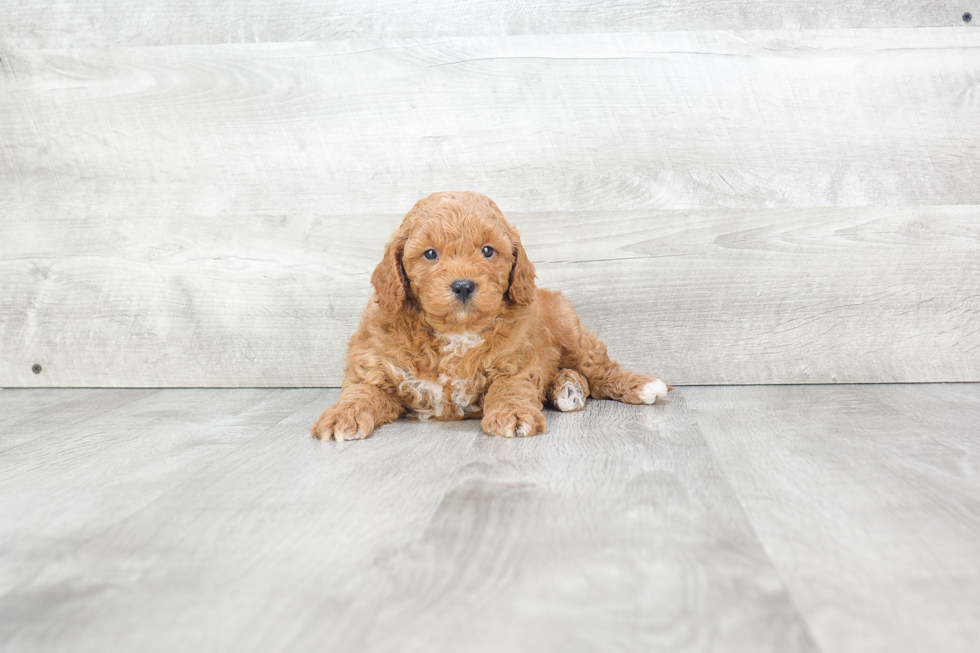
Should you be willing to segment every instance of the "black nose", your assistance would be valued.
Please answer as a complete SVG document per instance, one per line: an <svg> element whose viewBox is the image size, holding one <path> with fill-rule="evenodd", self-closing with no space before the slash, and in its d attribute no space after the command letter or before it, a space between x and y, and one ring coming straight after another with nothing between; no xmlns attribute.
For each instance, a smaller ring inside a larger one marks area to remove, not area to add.
<svg viewBox="0 0 980 653"><path fill-rule="evenodd" d="M477 285L471 280L458 280L451 283L451 289L456 296L462 301L467 301L474 291Z"/></svg>

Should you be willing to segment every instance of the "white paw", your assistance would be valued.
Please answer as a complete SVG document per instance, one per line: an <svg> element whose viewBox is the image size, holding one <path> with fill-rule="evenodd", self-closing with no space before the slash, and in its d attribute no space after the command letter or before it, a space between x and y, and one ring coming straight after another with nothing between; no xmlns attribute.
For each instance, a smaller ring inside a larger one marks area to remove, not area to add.
<svg viewBox="0 0 980 653"><path fill-rule="evenodd" d="M556 406L560 411L568 412L582 409L585 405L585 399L583 389L577 384L567 380L557 395Z"/></svg>
<svg viewBox="0 0 980 653"><path fill-rule="evenodd" d="M659 379L655 379L655 380L645 385L640 392L639 396L641 401L645 404L653 404L658 398L662 398L667 395L668 389L665 383Z"/></svg>

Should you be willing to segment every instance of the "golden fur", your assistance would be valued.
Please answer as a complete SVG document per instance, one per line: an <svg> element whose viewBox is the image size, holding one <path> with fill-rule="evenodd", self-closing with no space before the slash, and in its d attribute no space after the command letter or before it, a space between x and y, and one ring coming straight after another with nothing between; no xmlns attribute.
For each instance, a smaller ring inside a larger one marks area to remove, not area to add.
<svg viewBox="0 0 980 653"><path fill-rule="evenodd" d="M535 287L535 269L527 257L519 236L492 200L480 194L468 193L435 193L415 204L393 235L371 279L376 295L365 311L360 326L350 340L342 392L337 404L323 412L311 429L315 437L340 441L367 437L376 428L392 422L405 413L420 419L454 420L480 417L487 434L511 437L544 433L547 425L542 409L546 400L562 411L584 408L585 397L608 398L629 403L652 403L668 391L660 379L627 371L609 358L603 342L582 326L572 305L562 294ZM458 280L472 280L477 287L468 301L460 301L449 285ZM430 261L424 253L433 249L438 257Z"/></svg>

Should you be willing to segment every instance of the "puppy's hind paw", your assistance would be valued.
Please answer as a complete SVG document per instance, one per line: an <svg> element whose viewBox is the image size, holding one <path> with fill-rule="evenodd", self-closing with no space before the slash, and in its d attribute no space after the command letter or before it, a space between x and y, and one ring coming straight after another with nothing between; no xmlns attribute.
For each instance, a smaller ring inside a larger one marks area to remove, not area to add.
<svg viewBox="0 0 980 653"><path fill-rule="evenodd" d="M586 399L589 393L587 380L580 373L572 369L561 369L551 384L548 391L548 397L552 405L561 412L568 412L581 410L585 407Z"/></svg>
<svg viewBox="0 0 980 653"><path fill-rule="evenodd" d="M584 408L585 404L585 396L582 388L570 381L566 381L561 388L557 391L554 403L556 408L561 411L568 412L580 410Z"/></svg>
<svg viewBox="0 0 980 653"><path fill-rule="evenodd" d="M656 378L643 386L639 393L639 397L642 403L647 404L654 404L656 400L666 397L668 390L667 385L660 378Z"/></svg>

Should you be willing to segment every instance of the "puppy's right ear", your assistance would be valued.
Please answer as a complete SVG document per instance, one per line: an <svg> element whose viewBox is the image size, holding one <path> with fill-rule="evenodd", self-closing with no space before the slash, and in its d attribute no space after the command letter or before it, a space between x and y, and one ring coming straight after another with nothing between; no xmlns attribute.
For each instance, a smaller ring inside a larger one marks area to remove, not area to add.
<svg viewBox="0 0 980 653"><path fill-rule="evenodd" d="M375 289L377 300L382 310L393 313L401 310L405 302L408 284L402 263L404 248L407 239L404 234L403 230L399 229L392 237L386 246L382 260L375 269L371 278L371 282Z"/></svg>

